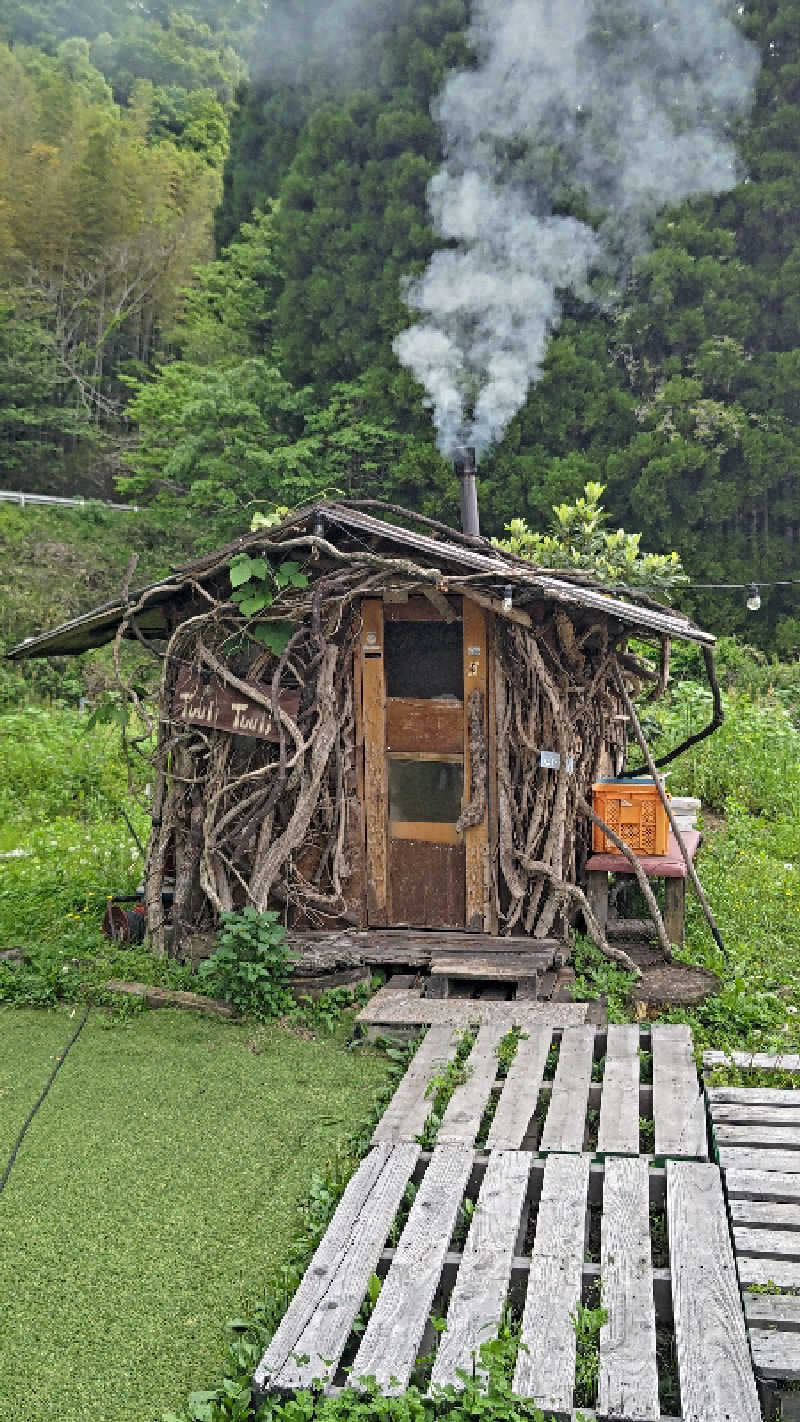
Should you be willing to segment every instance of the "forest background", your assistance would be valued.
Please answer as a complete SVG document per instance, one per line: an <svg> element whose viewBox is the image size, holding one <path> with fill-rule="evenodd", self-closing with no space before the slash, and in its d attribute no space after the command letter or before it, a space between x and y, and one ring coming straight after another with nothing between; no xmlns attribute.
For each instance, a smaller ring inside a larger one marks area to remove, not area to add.
<svg viewBox="0 0 800 1422"><path fill-rule="evenodd" d="M421 389L392 353L392 338L409 323L402 284L424 268L436 244L426 205L426 187L441 160L441 137L430 108L448 70L467 63L468 0L189 0L183 5L106 0L0 0L0 485L7 489L128 499L150 506L133 530L102 522L97 543L137 542L160 556L209 545L247 527L255 509L294 503L322 490L386 499L457 521L457 488L451 469L438 453ZM646 548L679 552L692 582L762 584L759 617L746 613L744 593L682 588L679 605L718 632L740 632L769 651L792 655L800 648L797 588L767 585L800 576L800 263L800 0L745 0L734 17L763 55L755 105L735 135L745 177L732 191L664 211L615 311L600 314L569 297L540 381L479 473L483 531L498 535L513 517L544 528L554 502L578 496L588 480L601 481L613 522L642 531ZM54 620L119 589L117 559L92 552L92 567L41 621ZM36 630L30 624L3 626L3 641Z"/></svg>

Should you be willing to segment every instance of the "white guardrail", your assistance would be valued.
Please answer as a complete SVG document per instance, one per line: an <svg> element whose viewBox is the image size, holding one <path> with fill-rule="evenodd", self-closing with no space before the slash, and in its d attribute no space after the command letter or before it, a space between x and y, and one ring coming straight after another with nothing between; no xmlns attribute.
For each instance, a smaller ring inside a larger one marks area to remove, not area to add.
<svg viewBox="0 0 800 1422"><path fill-rule="evenodd" d="M64 497L21 492L0 490L0 501L7 501L16 503L23 507L27 505L54 505L68 507L83 507L100 504L104 508L119 511L138 511L141 506L135 505L110 503L95 499L88 499L81 496L75 497Z"/></svg>

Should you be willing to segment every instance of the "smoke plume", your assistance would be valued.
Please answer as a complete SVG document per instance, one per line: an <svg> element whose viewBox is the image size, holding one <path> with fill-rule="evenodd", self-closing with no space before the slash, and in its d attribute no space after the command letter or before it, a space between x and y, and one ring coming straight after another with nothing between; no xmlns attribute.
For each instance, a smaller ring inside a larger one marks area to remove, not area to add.
<svg viewBox="0 0 800 1422"><path fill-rule="evenodd" d="M451 74L437 104L446 161L429 186L429 205L436 230L447 245L435 253L424 275L409 285L407 302L422 318L396 339L395 352L425 386L443 453L460 444L473 444L479 452L500 438L540 373L549 338L561 318L560 291L607 303L637 254L646 248L648 228L657 209L701 192L718 193L733 186L739 175L729 125L750 106L759 55L727 18L725 0L475 0L469 35L476 67Z"/></svg>

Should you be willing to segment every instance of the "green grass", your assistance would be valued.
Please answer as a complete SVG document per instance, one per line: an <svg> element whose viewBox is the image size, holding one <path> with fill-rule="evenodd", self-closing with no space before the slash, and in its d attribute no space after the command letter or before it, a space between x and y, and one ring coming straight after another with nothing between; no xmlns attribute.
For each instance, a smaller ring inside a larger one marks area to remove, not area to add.
<svg viewBox="0 0 800 1422"><path fill-rule="evenodd" d="M226 1320L256 1305L268 1281L277 1278L311 1180L355 1124L364 1118L375 1090L386 1080L387 1062L371 1050L347 1051L339 1034L316 1041L301 1040L278 1026L253 1029L161 1011L111 1029L98 1013L91 1017L26 1138L0 1204L0 1404L3 1417L46 1422L150 1422L223 1371ZM76 1022L65 1010L49 1013L0 1008L0 1153L4 1164L16 1134Z"/></svg>

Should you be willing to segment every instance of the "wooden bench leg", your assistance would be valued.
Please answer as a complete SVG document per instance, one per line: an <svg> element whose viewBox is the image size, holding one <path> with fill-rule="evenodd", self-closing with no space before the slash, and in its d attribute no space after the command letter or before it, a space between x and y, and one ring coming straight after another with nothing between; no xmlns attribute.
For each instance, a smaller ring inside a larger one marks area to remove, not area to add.
<svg viewBox="0 0 800 1422"><path fill-rule="evenodd" d="M587 871L587 899L604 935L608 919L609 876L606 871Z"/></svg>
<svg viewBox="0 0 800 1422"><path fill-rule="evenodd" d="M685 916L686 882L684 878L665 878L665 895L664 924L667 936L671 944L682 946L684 942L685 926Z"/></svg>

